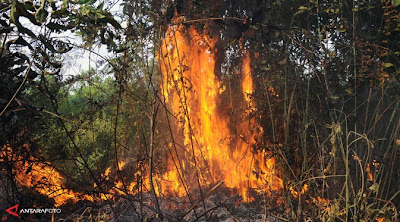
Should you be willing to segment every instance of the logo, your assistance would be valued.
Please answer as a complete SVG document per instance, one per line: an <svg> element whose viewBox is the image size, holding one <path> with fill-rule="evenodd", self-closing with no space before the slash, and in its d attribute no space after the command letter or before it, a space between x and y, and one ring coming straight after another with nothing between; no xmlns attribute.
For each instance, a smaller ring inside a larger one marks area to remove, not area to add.
<svg viewBox="0 0 400 222"><path fill-rule="evenodd" d="M17 204L5 210L6 212L14 216L19 217L18 212L17 214L18 210L19 204Z"/></svg>
<svg viewBox="0 0 400 222"><path fill-rule="evenodd" d="M57 208L23 208L18 211L19 204L17 204L13 206L5 210L5 211L11 215L18 217L20 217L19 213L20 214L52 214L57 213L57 214L61 213L61 209Z"/></svg>

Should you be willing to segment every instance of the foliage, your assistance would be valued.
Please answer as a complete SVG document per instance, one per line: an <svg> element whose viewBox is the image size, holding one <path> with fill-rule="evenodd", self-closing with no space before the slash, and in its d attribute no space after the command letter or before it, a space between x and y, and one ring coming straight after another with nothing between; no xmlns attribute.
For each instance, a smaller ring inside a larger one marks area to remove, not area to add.
<svg viewBox="0 0 400 222"><path fill-rule="evenodd" d="M44 95L52 100L55 91L49 91L48 87L44 84L46 82L45 75L52 75L56 83L62 79L59 75L61 68L61 64L60 55L69 51L73 47L68 40L64 41L57 37L63 34L67 34L73 32L78 32L82 34L83 39L94 41L98 35L102 41L110 47L114 46L114 33L120 26L109 12L103 10L103 3L94 8L93 1L82 1L78 2L65 0L60 5L55 1L44 1L1 1L0 7L1 13L0 21L1 25L0 31L2 43L2 47L0 51L2 71L1 69L1 77L2 93L0 107L5 107L8 101L12 101L8 110L21 106L21 102L25 106L29 106L29 111L34 112L37 108L33 104L29 104L24 96L26 90L34 91L38 90ZM3 113L7 109L3 109L1 118L18 118L18 113L14 112L9 112ZM21 86L16 100L10 99L18 87ZM5 139L2 141L11 141L11 138ZM15 135L14 131L8 135ZM8 131L3 132L7 135ZM9 121L1 121L4 123Z"/></svg>
<svg viewBox="0 0 400 222"><path fill-rule="evenodd" d="M96 41L106 44L110 50L117 50L115 41L118 37L118 30L120 26L109 12L103 8L104 4L93 1L44 1L0 1L0 38L1 42L0 55L0 94L0 127L2 131L0 135L0 147L11 146L15 155L22 156L27 160L34 155L42 161L46 160L55 163L61 160L65 161L60 166L64 172L76 172L77 167L75 163L77 153L71 141L67 139L66 132L72 136L73 128L64 123L68 121L60 116L69 114L59 108L59 102L65 98L62 93L70 94L65 91L66 82L74 80L70 79L65 81L60 73L62 65L62 55L71 50L77 44L62 35L80 34L87 44L92 44ZM7 170L11 177L3 178L5 183L11 178L14 163L3 159L1 170ZM7 192L8 198L26 198L18 192ZM106 147L110 142L104 135L99 141ZM95 170L99 165L92 161L89 165ZM11 187L6 188L16 190L16 184L7 182ZM86 162L85 169L80 168L81 172L87 173L88 164ZM84 158L93 154L86 152ZM95 161L99 161L100 157L96 157ZM99 125L104 124L98 120ZM105 151L98 150L100 154ZM23 148L29 145L29 149ZM69 163L71 167L67 167Z"/></svg>

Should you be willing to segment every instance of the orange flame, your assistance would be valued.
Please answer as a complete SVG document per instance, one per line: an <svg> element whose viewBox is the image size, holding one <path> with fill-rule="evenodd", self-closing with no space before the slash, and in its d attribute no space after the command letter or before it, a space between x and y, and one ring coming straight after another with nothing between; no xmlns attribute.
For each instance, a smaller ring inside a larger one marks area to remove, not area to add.
<svg viewBox="0 0 400 222"><path fill-rule="evenodd" d="M292 195L296 198L300 197L299 196L299 192L296 190L295 189L293 186L290 186L289 189ZM305 194L308 190L308 184L304 184L300 191L300 194ZM318 198L320 198L319 196Z"/></svg>
<svg viewBox="0 0 400 222"><path fill-rule="evenodd" d="M366 170L368 176L368 180L371 181L373 181L374 177L374 176L371 170L370 169L370 165L368 162L366 165L365 171Z"/></svg>
<svg viewBox="0 0 400 222"><path fill-rule="evenodd" d="M62 205L68 202L74 203L80 200L85 199L92 200L94 199L90 196L79 192L75 192L69 189L67 189L63 186L65 180L63 176L53 167L47 162L40 162L34 157L30 156L28 161L23 160L22 156L12 155L12 148L4 146L1 151L0 155L2 162L6 159L11 162L14 162L14 166L13 171L16 180L21 184L27 187L34 188L38 192L43 195L45 195L54 200L54 205L57 207ZM28 148L27 146L24 148Z"/></svg>
<svg viewBox="0 0 400 222"><path fill-rule="evenodd" d="M92 202L95 200L109 200L113 199L118 195L125 195L129 194L133 195L137 194L137 187L138 185L136 181L126 184L126 190L122 179L118 178L119 177L114 178L114 186L99 195L92 196L82 192L76 192L65 187L66 178L48 162L43 162L32 156L30 156L27 161L21 156L15 155L10 146L4 146L0 153L0 161L6 161L14 163L13 173L16 180L19 184L29 188L35 190L42 195L54 200L54 206L58 207L67 203L75 203L81 200L87 200ZM179 197L184 195L184 193L179 193L177 187L175 171L171 171L161 178L159 176L155 176L155 180L164 182L161 187L156 189L156 193L160 194L159 190L167 190L171 192L178 192ZM113 169L109 166L102 175L104 179L109 180ZM150 184L148 178L144 177L143 185L144 191L149 191ZM119 160L118 165L121 171L127 163ZM135 177L142 173L139 171L134 174ZM97 183L93 184L93 188L97 188ZM24 147L28 150L28 145Z"/></svg>
<svg viewBox="0 0 400 222"><path fill-rule="evenodd" d="M268 157L269 153L264 151L258 152L252 152L252 146L256 144L256 139L262 135L263 130L253 121L245 120L236 125L236 129L232 129L230 117L223 110L221 96L224 92L224 83L215 75L216 61L215 56L217 39L209 36L199 34L193 27L188 29L187 34L182 26L173 26L168 31L161 48L161 69L163 76L162 92L165 98L178 118L180 127L183 132L185 151L184 159L187 164L185 168L180 170L187 171L199 174L200 184L207 186L214 182L223 180L228 188L236 188L245 201L252 201L248 194L249 189L253 188L260 191L280 191L283 186L282 180L278 177L279 172L275 167L275 159ZM253 92L253 81L251 75L251 65L250 54L246 51L242 64L242 86L243 99L250 112L255 110L250 96ZM237 118L246 119L246 113L238 114ZM169 170L174 170L172 163ZM240 136L231 131L239 132ZM181 184L180 189L184 189ZM253 129L257 128L258 132Z"/></svg>

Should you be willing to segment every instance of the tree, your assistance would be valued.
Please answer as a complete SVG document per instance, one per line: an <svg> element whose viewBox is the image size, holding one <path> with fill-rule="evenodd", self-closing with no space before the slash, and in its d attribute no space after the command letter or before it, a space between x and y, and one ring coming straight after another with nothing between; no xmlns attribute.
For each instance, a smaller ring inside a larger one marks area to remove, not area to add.
<svg viewBox="0 0 400 222"><path fill-rule="evenodd" d="M32 156L42 159L50 156L41 156L45 154L50 155L57 153L52 158L65 158L69 151L65 149L66 145L71 145L65 139L71 129L64 126L66 119L61 117L58 100L65 84L60 73L63 61L61 55L74 48L74 42L59 37L63 35L78 34L88 44L92 44L97 41L108 46L110 50L118 50L114 41L118 40L120 25L104 7L104 3L95 3L95 1L73 1L67 0L61 1L8 1L2 0L0 4L0 39L2 43L0 50L0 63L1 67L0 74L0 127L2 131L0 135L0 146L4 149L11 146L13 154L24 157L26 161ZM13 162L5 158L2 167L8 173L9 177L4 179L13 179ZM89 168L87 161L83 160L84 167ZM36 147L42 145L45 138L47 141L46 146ZM12 190L18 190L13 182ZM12 196L18 194L13 192L6 194ZM74 151L79 153L79 149Z"/></svg>

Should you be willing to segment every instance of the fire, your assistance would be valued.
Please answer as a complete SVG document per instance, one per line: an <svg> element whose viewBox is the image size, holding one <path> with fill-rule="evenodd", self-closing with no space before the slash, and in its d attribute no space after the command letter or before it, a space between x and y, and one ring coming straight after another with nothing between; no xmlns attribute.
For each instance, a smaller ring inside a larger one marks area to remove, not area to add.
<svg viewBox="0 0 400 222"><path fill-rule="evenodd" d="M370 164L368 162L366 165L365 171L366 170L368 176L368 180L371 181L373 181L374 177L374 176L370 168Z"/></svg>
<svg viewBox="0 0 400 222"><path fill-rule="evenodd" d="M253 92L253 82L251 74L251 61L249 52L245 52L245 56L242 62L242 81L241 88L246 111L236 115L235 118L242 120L234 128L231 119L221 105L223 103L222 96L225 87L222 80L216 74L216 49L217 39L199 33L192 27L186 30L181 26L172 26L168 31L161 48L160 58L163 77L162 92L166 100L179 121L179 127L182 131L185 150L180 159L187 163L185 168L177 170L189 172L194 178L186 176L185 179L190 186L196 186L195 175L199 178L198 184L207 186L223 180L227 188L236 188L245 201L253 200L249 195L249 189L255 189L259 191L278 191L282 189L283 185L276 168L274 158L268 157L269 153L265 151L252 152L257 139L262 136L262 128L256 125L255 121L246 119L246 113L256 110L250 97ZM170 163L168 171L174 171L174 165ZM177 178L175 180L181 183L182 181ZM179 189L183 189L182 184Z"/></svg>
<svg viewBox="0 0 400 222"><path fill-rule="evenodd" d="M290 186L289 189L292 195L296 198L300 197L299 196L299 192L296 190L295 189L293 186ZM308 190L308 184L304 184L300 191L300 194L305 194ZM318 198L320 198L319 196Z"/></svg>
<svg viewBox="0 0 400 222"><path fill-rule="evenodd" d="M27 160L20 156L13 153L12 149L8 146L4 146L0 153L0 161L12 162L14 164L13 169L13 173L16 180L19 184L36 191L42 195L54 200L54 206L58 207L67 203L75 203L82 200L94 201L103 200L109 200L113 199L118 195L133 195L137 194L137 187L138 185L136 181L131 182L124 187L124 182L126 183L129 179L122 180L116 176L114 178L110 178L113 171L111 167L107 168L102 175L103 179L114 181L114 186L105 191L99 195L89 195L83 192L77 192L70 189L66 188L65 184L66 180L64 176L48 162L43 162L32 156ZM161 187L156 189L156 193L159 195L161 190L167 190L171 192L177 192L177 196L183 196L185 193L180 193L178 188L176 171L172 171L160 177L156 175L155 178L156 181L164 181ZM149 177L145 177L142 185L145 191L149 191L150 185ZM120 171L125 167L126 163L125 161L119 161L118 164ZM133 176L140 176L142 172L138 171ZM93 183L93 188L97 189L97 184ZM26 144L23 148L30 149Z"/></svg>
<svg viewBox="0 0 400 222"><path fill-rule="evenodd" d="M82 193L73 191L64 187L64 183L65 179L50 163L46 162L41 162L37 159L32 156L30 156L28 161L23 160L22 156L13 155L10 147L5 146L1 151L0 156L1 161L7 160L14 163L13 172L15 176L16 181L24 186L32 188L42 195L45 195L54 200L54 205L57 207L62 205L68 202L74 203L80 200L85 199L92 200L92 197ZM25 147L27 150L28 148L26 145Z"/></svg>
<svg viewBox="0 0 400 222"><path fill-rule="evenodd" d="M238 107L237 111L232 114L229 108L224 107L227 90L223 78L216 75L217 64L216 59L216 46L218 39L205 34L201 34L192 27L186 30L183 26L171 26L162 44L159 54L162 74L161 90L167 104L178 120L175 124L176 128L174 136L184 143L178 146L179 150L170 153L166 170L162 172L153 173L153 183L157 195L169 195L181 197L187 195L192 191L212 186L224 180L225 186L237 191L247 203L255 199L248 191L264 192L268 194L272 191L281 191L284 186L274 159L266 149L256 150L257 142L263 137L263 129L249 115L257 110L254 102L251 97L254 91L254 87L251 72L251 56L250 52L242 48L243 56L241 69L239 73L241 84L234 89L239 97L239 104L231 104ZM55 206L59 206L69 202L74 203L80 200L87 200L91 201L111 199L123 195L136 195L141 189L145 192L150 190L150 182L147 165L130 174L132 178L123 178L115 171L126 171L127 165L125 161L119 161L117 167L109 167L101 175L102 179L108 181L114 181L114 186L100 189L97 184L93 184L93 190L104 191L99 195L90 195L68 189L64 186L66 178L47 162L41 162L32 156L29 161L22 161L22 157L15 156L9 160L11 148L7 148L2 150L2 155L10 161L15 162L14 173L16 179L20 184L33 189L42 194L54 199ZM174 144L170 143L168 149L173 150Z"/></svg>

